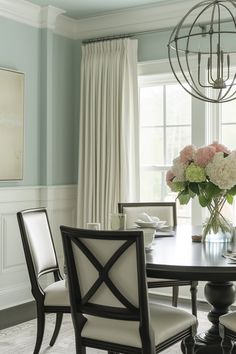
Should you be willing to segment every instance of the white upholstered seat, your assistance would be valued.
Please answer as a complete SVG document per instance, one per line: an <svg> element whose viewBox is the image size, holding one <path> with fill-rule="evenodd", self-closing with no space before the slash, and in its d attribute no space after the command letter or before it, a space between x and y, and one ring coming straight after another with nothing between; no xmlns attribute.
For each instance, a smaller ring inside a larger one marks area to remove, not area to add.
<svg viewBox="0 0 236 354"><path fill-rule="evenodd" d="M46 208L36 208L18 212L17 217L22 239L26 262L31 283L32 294L35 298L37 310L37 337L33 354L39 353L43 337L45 325L45 313L56 313L56 322L54 332L50 342L51 347L55 343L62 321L63 313L70 313L70 305L68 289L65 286L65 282L62 278L59 268L48 218ZM47 273L52 273L54 281L44 289L41 285L39 279Z"/></svg>
<svg viewBox="0 0 236 354"><path fill-rule="evenodd" d="M127 229L135 228L136 224L135 223L142 213L146 213L150 216L154 216L159 218L160 220L165 221L166 221L168 225L173 226L177 225L176 224L176 219L175 215L173 211L173 204L168 203L166 206L162 202L160 206L158 202L157 205L142 205L145 203L136 203L136 206L132 206L134 204L130 202L131 206L128 205L130 203L125 203L122 209L122 213L126 214L126 223Z"/></svg>
<svg viewBox="0 0 236 354"><path fill-rule="evenodd" d="M151 216L158 217L160 220L165 221L172 227L174 227L177 225L176 202L140 202L138 203L118 203L118 212L126 214L126 219L127 229L131 229L135 227L135 222L139 217L144 212ZM174 279L167 279L153 278L147 277L148 287L150 289L168 287L173 287L172 300L172 305L177 307L178 300L179 286L183 286L190 285L191 298L192 302L192 312L196 317L197 313L197 281L182 281Z"/></svg>
<svg viewBox="0 0 236 354"><path fill-rule="evenodd" d="M44 289L45 296L44 305L47 306L70 306L69 294L68 289L65 285L65 280L61 280L53 283L48 286Z"/></svg>
<svg viewBox="0 0 236 354"><path fill-rule="evenodd" d="M222 353L225 354L230 354L233 348L235 347L234 344L236 341L236 311L233 311L219 317L219 331L222 338L222 344L221 342L222 348Z"/></svg>
<svg viewBox="0 0 236 354"><path fill-rule="evenodd" d="M91 338L103 341L117 343L123 345L131 346L141 348L142 346L139 333L139 323L132 321L120 321L104 318L100 318L93 316L86 316L87 321L82 331L82 337ZM192 326L196 323L196 318L188 312L162 305L150 304L150 309L151 325L154 332L155 344L156 346L163 342L169 338L174 336Z"/></svg>
<svg viewBox="0 0 236 354"><path fill-rule="evenodd" d="M83 353L86 347L97 348L117 353L144 353L149 354L158 353L182 339L186 346L186 354L192 354L194 343L194 336L196 328L196 317L185 311L172 307L164 306L148 301L143 234L142 231L122 231L84 230L61 226L62 235L68 275L68 280L77 354Z"/></svg>
<svg viewBox="0 0 236 354"><path fill-rule="evenodd" d="M220 325L221 324L232 331L235 331L236 333L236 311L229 313L225 315L220 316L219 321Z"/></svg>
<svg viewBox="0 0 236 354"><path fill-rule="evenodd" d="M229 354L233 353L233 348L235 348L236 336L236 311L232 311L234 312L230 312L225 315L219 317L219 331L222 338L221 347L222 345L222 353L225 354Z"/></svg>

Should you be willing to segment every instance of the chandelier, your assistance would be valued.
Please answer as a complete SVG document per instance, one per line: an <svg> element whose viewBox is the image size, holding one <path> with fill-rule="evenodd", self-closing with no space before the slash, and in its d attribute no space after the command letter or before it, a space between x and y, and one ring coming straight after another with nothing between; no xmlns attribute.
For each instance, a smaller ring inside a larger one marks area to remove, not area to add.
<svg viewBox="0 0 236 354"><path fill-rule="evenodd" d="M230 101L236 99L236 0L205 0L196 5L191 9L187 13L173 30L168 43L168 55L171 68L177 80L188 93L202 101L221 103Z"/></svg>

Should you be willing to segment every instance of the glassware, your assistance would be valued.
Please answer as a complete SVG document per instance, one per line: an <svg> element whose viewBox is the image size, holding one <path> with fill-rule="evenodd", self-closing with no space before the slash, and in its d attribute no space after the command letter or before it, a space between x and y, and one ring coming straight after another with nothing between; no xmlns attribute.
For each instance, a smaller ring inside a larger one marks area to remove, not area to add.
<svg viewBox="0 0 236 354"><path fill-rule="evenodd" d="M90 222L86 224L86 228L92 230L100 230L101 228L101 224L97 222L91 223L93 222Z"/></svg>
<svg viewBox="0 0 236 354"><path fill-rule="evenodd" d="M211 204L207 206L210 213L210 217L206 221L203 226L203 242L231 242L233 235L233 226L230 220L229 220L222 215L222 209L225 202L226 201L224 196L214 198Z"/></svg>

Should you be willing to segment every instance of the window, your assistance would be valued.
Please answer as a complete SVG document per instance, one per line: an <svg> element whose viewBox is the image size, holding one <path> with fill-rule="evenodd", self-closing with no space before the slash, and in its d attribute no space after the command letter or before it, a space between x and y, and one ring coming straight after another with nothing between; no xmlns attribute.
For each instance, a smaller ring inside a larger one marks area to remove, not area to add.
<svg viewBox="0 0 236 354"><path fill-rule="evenodd" d="M220 125L221 139L222 143L229 147L230 149L235 150L236 146L235 140L236 124L236 100L235 100L228 102L221 105L220 110Z"/></svg>
<svg viewBox="0 0 236 354"><path fill-rule="evenodd" d="M212 141L217 140L227 146L232 150L236 149L235 137L236 125L236 100L222 104L209 104L205 102L194 98L183 90L183 89L176 81L171 73L168 61L157 61L159 62L139 63L140 128L140 201L164 201L175 200L176 194L172 193L166 184L165 179L166 172L172 164L172 160L178 155L180 151L185 145L192 144L199 146L211 143ZM207 210L200 207L196 197L192 202L185 206L178 206L178 223L186 223L201 224L207 214Z"/></svg>
<svg viewBox="0 0 236 354"><path fill-rule="evenodd" d="M166 184L165 179L166 172L170 167L174 158L178 155L180 150L186 145L191 144L191 112L192 108L190 95L184 91L182 87L174 81L172 77L168 76L156 76L154 77L147 77L140 80L139 92L140 106L140 181L140 198L142 201L169 200L174 200L176 196L170 190ZM191 215L190 210L190 205L186 206L179 206L178 211L179 221L189 221Z"/></svg>

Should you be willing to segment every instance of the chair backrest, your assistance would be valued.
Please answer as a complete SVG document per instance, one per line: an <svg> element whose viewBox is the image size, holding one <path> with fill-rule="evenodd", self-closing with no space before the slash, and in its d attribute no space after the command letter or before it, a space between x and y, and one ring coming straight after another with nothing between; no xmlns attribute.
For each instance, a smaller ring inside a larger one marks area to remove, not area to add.
<svg viewBox="0 0 236 354"><path fill-rule="evenodd" d="M118 203L118 209L119 213L125 213L127 216L126 223L127 229L135 227L135 222L139 217L140 214L144 212L151 216L157 216L161 220L166 221L168 225L173 226L177 225L176 202L140 202L138 203Z"/></svg>
<svg viewBox="0 0 236 354"><path fill-rule="evenodd" d="M141 326L148 328L149 318L147 300L147 290L145 270L145 263L143 237L142 231L115 231L91 230L77 229L64 226L61 226L61 230L68 273L68 278L72 315L77 319L79 314L87 314L100 317L125 320L139 321Z"/></svg>
<svg viewBox="0 0 236 354"><path fill-rule="evenodd" d="M17 217L21 235L25 256L31 282L33 286L37 287L37 281L40 276L47 273L52 272L59 272L59 269L53 241L49 222L47 212L45 208L35 208L21 211L17 213Z"/></svg>

